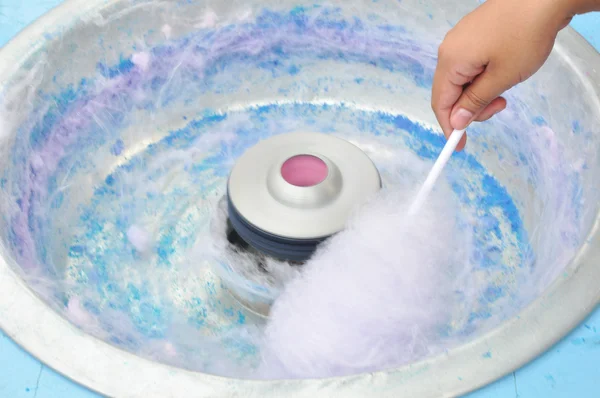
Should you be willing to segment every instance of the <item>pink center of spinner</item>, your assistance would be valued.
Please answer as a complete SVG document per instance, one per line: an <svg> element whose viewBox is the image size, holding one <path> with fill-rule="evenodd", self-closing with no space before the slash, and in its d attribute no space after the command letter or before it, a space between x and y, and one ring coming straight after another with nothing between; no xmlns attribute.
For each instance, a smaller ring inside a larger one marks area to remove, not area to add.
<svg viewBox="0 0 600 398"><path fill-rule="evenodd" d="M328 168L325 162L316 156L308 155L298 155L292 157L285 161L281 168L281 175L285 181L292 185L300 187L311 187L317 185L325 180L328 174Z"/></svg>

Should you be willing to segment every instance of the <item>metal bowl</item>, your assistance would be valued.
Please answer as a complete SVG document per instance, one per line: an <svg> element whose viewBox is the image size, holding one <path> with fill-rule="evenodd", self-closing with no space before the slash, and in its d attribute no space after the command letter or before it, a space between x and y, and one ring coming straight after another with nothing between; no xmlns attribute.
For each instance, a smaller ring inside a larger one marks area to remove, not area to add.
<svg viewBox="0 0 600 398"><path fill-rule="evenodd" d="M394 369L320 380L252 380L250 375L231 371L235 364L257 361L256 347L237 332L241 323L250 332L264 323L224 292L219 280L203 262L202 237L209 232L211 215L226 189L226 179L237 158L259 140L276 134L304 130L340 135L364 150L379 168L384 182L393 182L385 160L400 154L433 160L444 142L429 106L431 81L439 43L449 28L479 2L361 1L330 2L272 1L228 2L216 1L71 0L41 18L1 50L0 209L0 292L0 325L7 334L44 363L77 382L106 395L124 397L205 396L455 396L476 389L510 372L546 350L587 316L600 299L598 257L598 127L600 123L598 53L570 28L561 33L549 61L535 77L508 93L509 109L492 121L471 128L467 152L456 156L449 166L475 201L490 205L484 211L506 236L484 254L492 262L480 275L508 290L506 299L497 299L492 288L483 307L499 316L453 348Z"/></svg>

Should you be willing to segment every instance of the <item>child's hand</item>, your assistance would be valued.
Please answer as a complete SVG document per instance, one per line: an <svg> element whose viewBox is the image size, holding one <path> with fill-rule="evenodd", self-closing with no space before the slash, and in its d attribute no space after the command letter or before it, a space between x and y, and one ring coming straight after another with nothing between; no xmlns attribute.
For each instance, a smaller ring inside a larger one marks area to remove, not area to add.
<svg viewBox="0 0 600 398"><path fill-rule="evenodd" d="M464 129L473 121L485 121L505 108L507 102L500 96L508 89L532 76L543 64L549 56L558 32L568 25L574 13L579 11L573 3L581 0L489 0L461 20L447 35L440 47L438 63L434 78L432 94L432 107L447 138L454 129ZM466 140L466 134L459 145L458 151L464 147Z"/></svg>

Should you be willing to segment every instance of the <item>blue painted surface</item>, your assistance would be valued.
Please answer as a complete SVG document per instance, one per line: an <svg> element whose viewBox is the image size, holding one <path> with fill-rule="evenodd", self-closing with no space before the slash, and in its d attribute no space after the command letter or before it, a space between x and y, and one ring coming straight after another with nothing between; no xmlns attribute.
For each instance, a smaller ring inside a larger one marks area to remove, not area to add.
<svg viewBox="0 0 600 398"><path fill-rule="evenodd" d="M600 311L597 311L581 326L544 356L526 367L483 389L470 395L469 398L492 397L560 397L564 396L585 397L597 396L597 392L593 385L600 373L600 368L594 364L599 360L600 338L597 333L600 328ZM72 383L41 364L17 346L4 335L0 333L0 397L95 397L96 395ZM0 46L27 24L48 9L61 2L60 0L37 1L33 0L0 0ZM600 15L589 15L575 19L573 25L600 49Z"/></svg>

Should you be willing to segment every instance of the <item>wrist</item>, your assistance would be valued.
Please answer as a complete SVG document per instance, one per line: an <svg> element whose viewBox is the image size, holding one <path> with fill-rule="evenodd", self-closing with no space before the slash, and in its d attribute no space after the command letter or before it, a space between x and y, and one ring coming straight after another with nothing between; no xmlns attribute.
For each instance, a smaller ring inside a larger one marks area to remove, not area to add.
<svg viewBox="0 0 600 398"><path fill-rule="evenodd" d="M568 14L568 17L572 17L579 14L584 14L590 12L596 11L600 11L600 0L556 0L562 3L563 10Z"/></svg>
<svg viewBox="0 0 600 398"><path fill-rule="evenodd" d="M559 31L567 26L575 15L582 14L596 10L600 10L600 0L532 0L530 6L536 9L538 14L541 14L543 19L549 24L549 28Z"/></svg>

